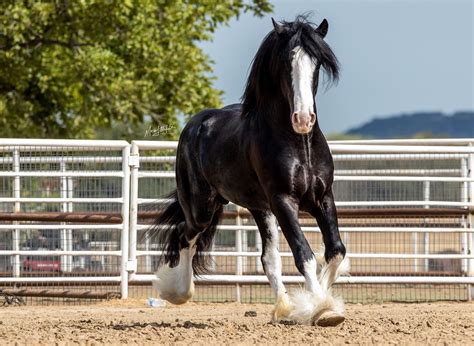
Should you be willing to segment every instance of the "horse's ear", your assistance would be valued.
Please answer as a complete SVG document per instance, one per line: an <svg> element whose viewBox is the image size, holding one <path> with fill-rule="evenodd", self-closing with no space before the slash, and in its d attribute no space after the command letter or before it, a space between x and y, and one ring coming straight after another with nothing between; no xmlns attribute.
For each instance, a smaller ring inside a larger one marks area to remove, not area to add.
<svg viewBox="0 0 474 346"><path fill-rule="evenodd" d="M320 25L316 28L316 33L317 33L323 38L327 35L328 29L328 21L325 19L324 18Z"/></svg>
<svg viewBox="0 0 474 346"><path fill-rule="evenodd" d="M283 25L280 24L275 21L273 17L271 18L274 29L277 34L281 34L284 30L284 29Z"/></svg>

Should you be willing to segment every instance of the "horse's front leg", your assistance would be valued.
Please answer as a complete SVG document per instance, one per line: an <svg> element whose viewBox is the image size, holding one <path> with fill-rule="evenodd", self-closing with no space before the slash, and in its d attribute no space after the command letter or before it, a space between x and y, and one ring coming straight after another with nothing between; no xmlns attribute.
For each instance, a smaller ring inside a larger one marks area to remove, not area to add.
<svg viewBox="0 0 474 346"><path fill-rule="evenodd" d="M325 248L324 256L326 263L322 268L319 279L323 290L328 290L338 277L338 270L345 256L346 250L342 242L338 228L337 213L332 192L333 191L328 191L317 205L308 211L316 218L321 231Z"/></svg>
<svg viewBox="0 0 474 346"><path fill-rule="evenodd" d="M258 227L262 240L263 249L261 259L265 273L267 276L275 296L275 307L272 314L272 319L276 321L289 315L291 310L289 298L285 287L282 280L282 263L279 251L279 233L276 222L275 216L270 211L250 210Z"/></svg>
<svg viewBox="0 0 474 346"><path fill-rule="evenodd" d="M274 197L272 201L272 210L277 218L283 233L292 251L296 266L299 272L305 277L306 285L306 289L311 292L317 294L321 294L322 290L320 284L317 279L317 264L315 256L300 227L298 217L299 207L295 200L289 196L284 195Z"/></svg>
<svg viewBox="0 0 474 346"><path fill-rule="evenodd" d="M329 291L324 290L317 278L317 264L316 259L300 227L298 218L299 206L296 200L287 195L278 195L273 197L271 207L273 212L277 218L283 233L288 242L293 254L295 260L295 264L300 273L305 277L306 285L306 291L300 291L290 295L291 307L291 311L288 318L299 322L309 324L316 324L322 326L336 326L344 320L342 301L333 298Z"/></svg>

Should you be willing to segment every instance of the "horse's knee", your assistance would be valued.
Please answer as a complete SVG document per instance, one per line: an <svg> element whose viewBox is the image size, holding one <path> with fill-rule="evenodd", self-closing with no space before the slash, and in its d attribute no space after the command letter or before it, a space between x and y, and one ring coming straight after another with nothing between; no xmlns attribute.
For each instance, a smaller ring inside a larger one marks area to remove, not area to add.
<svg viewBox="0 0 474 346"><path fill-rule="evenodd" d="M346 251L346 249L344 245L341 241L337 242L331 246L326 246L325 251L325 259L327 263L328 263L337 256L341 256L341 260L345 257Z"/></svg>

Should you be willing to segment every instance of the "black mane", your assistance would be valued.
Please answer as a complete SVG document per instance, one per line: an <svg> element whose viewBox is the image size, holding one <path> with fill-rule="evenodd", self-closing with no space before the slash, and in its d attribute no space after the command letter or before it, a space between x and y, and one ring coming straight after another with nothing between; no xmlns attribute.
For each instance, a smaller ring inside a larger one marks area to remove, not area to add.
<svg viewBox="0 0 474 346"><path fill-rule="evenodd" d="M339 77L339 63L335 55L329 46L320 35L315 32L317 26L309 21L306 16L298 16L294 22L281 22L283 33L277 33L274 29L265 37L253 60L246 86L242 99L243 107L242 115L245 116L254 110L258 109L262 109L265 103L265 93L272 89L272 80L277 78L275 71L282 71L279 68L283 61L288 58L290 51L294 48L299 45L303 48L308 55L318 61L318 65L323 67L330 81L337 81ZM287 46L282 48L282 41Z"/></svg>

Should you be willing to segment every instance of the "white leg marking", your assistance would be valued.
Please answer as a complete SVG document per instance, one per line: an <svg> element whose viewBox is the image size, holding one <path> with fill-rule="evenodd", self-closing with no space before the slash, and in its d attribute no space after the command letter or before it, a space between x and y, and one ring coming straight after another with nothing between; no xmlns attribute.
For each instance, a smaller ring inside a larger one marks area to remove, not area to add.
<svg viewBox="0 0 474 346"><path fill-rule="evenodd" d="M266 220L270 230L270 238L266 240L264 260L264 269L273 291L276 303L272 319L277 320L282 317L286 317L289 313L289 298L282 280L282 263L278 248L279 248L279 234L275 218L272 214Z"/></svg>
<svg viewBox="0 0 474 346"><path fill-rule="evenodd" d="M344 304L341 298L332 296L331 287L343 270L348 270L348 260L343 260L342 256L337 256L327 264L322 256L317 257L305 263L305 268L306 290L297 291L291 294L292 311L288 318L306 324L316 324L322 326L336 326L344 320ZM316 273L318 268L316 259L324 261L321 270L318 281Z"/></svg>
<svg viewBox="0 0 474 346"><path fill-rule="evenodd" d="M153 286L157 289L161 298L166 300L174 304L184 304L194 295L194 288L192 262L193 257L196 251L196 247L194 245L197 239L197 236L189 242L189 247L180 250L180 258L179 263L175 268L170 268L169 265L165 265L159 269L156 275L158 279L153 282Z"/></svg>
<svg viewBox="0 0 474 346"><path fill-rule="evenodd" d="M318 264L315 257L304 263L305 273L306 288L308 291L318 295L322 295L323 294L323 290L317 277L317 268Z"/></svg>
<svg viewBox="0 0 474 346"><path fill-rule="evenodd" d="M325 291L329 290L332 285L342 273L341 271L349 271L345 269L343 263L348 264L348 261L344 259L342 255L339 254L330 260L328 264L323 265L319 278L322 287Z"/></svg>

